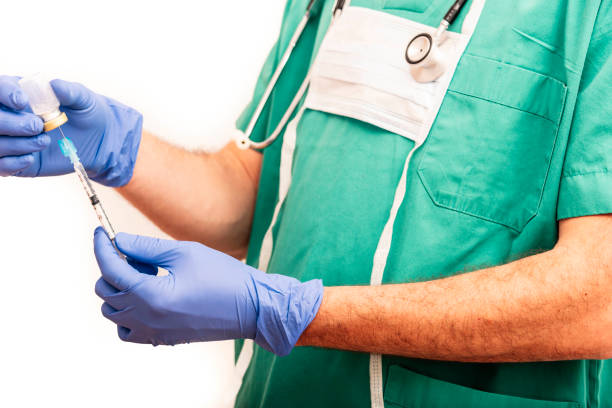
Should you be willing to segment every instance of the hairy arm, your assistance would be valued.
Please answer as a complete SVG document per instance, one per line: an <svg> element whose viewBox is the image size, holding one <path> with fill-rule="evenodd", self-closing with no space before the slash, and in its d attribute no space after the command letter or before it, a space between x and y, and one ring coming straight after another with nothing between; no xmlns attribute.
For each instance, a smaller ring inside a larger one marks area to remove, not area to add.
<svg viewBox="0 0 612 408"><path fill-rule="evenodd" d="M149 133L144 132L132 180L125 186L118 189L119 193L123 196L164 231L177 239L199 242L237 257L243 257L248 243L256 198L262 155L252 150L241 151L232 142L216 153L190 152L161 141Z"/></svg>
<svg viewBox="0 0 612 408"><path fill-rule="evenodd" d="M429 359L468 362L517 362L612 358L612 215L571 219L560 222L559 241L553 250L505 265L429 282L371 287L326 287L322 307L297 344Z"/></svg>

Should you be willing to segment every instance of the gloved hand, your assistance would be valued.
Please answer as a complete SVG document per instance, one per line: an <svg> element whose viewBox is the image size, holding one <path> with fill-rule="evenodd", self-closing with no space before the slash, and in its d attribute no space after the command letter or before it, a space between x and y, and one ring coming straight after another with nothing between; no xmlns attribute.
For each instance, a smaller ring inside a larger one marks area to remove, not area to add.
<svg viewBox="0 0 612 408"><path fill-rule="evenodd" d="M102 307L103 315L118 325L119 337L125 341L158 345L172 345L182 343L247 338L252 339L263 348L281 356L289 353L305 329L314 318L320 306L323 293L322 281L318 280L302 283L293 278L261 272L235 259L197 243L162 240L120 233L115 240L119 250L128 257L129 263L120 259L103 229L97 228L94 238L95 253L103 277L96 283L96 294L105 301ZM169 271L168 276L156 276L158 265Z"/></svg>
<svg viewBox="0 0 612 408"><path fill-rule="evenodd" d="M131 179L142 132L142 116L136 111L113 100L96 94L79 84L54 79L51 84L69 120L62 128L63 132L74 142L83 165L92 179L102 184L115 187L125 185ZM73 171L70 161L62 155L57 142L61 136L57 129L43 135L43 121L31 113L27 96L18 86L18 77L0 76L0 175L7 176L12 175L26 177L47 176L67 174Z"/></svg>

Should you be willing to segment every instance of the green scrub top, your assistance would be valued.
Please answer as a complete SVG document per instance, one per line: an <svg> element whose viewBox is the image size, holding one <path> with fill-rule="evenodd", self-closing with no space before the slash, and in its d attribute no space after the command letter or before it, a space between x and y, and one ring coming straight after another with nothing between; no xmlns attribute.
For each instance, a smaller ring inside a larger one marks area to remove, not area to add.
<svg viewBox="0 0 612 408"><path fill-rule="evenodd" d="M473 37L461 61L427 140L415 154L408 171L407 194L396 218L392 245L382 283L427 281L502 264L553 248L558 238L558 219L612 213L612 58L612 0L488 0ZM364 122L307 109L298 127L291 188L274 227L275 244L268 271L307 280L321 278L325 285L369 285L374 253L388 215L411 141ZM469 364L383 356L384 399L387 407L535 407L540 408L583 407L612 408L612 361L575 361L511 364ZM235 406L242 407L370 407L369 354L301 347L282 359L256 346ZM329 23L332 0L326 0L322 15L311 21L255 129L253 139L261 141L276 127L306 74ZM281 137L265 151L247 263L257 267L261 243L271 221L278 194ZM354 0L351 5L375 9L437 27L452 0ZM279 39L262 70L253 99L237 123L244 130L309 0L288 0ZM458 31L471 0L451 30Z"/></svg>

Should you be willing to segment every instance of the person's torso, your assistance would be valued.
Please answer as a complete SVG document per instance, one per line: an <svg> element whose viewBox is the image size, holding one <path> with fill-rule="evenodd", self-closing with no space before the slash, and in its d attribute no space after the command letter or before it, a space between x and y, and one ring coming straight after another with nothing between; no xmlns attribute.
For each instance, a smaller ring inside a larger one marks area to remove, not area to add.
<svg viewBox="0 0 612 408"><path fill-rule="evenodd" d="M383 277L383 283L399 283L431 280L501 264L553 248L557 240L556 208L564 157L585 56L600 1L488 0L472 39L460 62L426 142L415 153L408 170L406 195L395 221L392 243ZM293 158L291 187L274 226L274 246L267 272L293 276L301 280L321 278L326 286L370 284L375 249L388 217L404 162L413 145L412 141L375 126L350 118L307 109L298 124L296 149ZM415 407L570 407L569 401L587 406L611 369L608 362L579 361L520 364L470 364L428 361L384 356L385 400L390 406ZM296 347L289 357L278 358L257 347L236 406L340 406L365 407L369 405L368 354ZM278 177L281 139L266 149L247 263L257 267L262 238L269 226L278 196ZM269 121L272 128L286 108L312 60L312 49L319 45L327 24L323 21L308 28L312 40L303 42L275 93ZM354 0L350 7L366 7L436 27L452 0ZM294 21L305 10L306 0L294 2ZM288 41L289 28L280 41Z"/></svg>

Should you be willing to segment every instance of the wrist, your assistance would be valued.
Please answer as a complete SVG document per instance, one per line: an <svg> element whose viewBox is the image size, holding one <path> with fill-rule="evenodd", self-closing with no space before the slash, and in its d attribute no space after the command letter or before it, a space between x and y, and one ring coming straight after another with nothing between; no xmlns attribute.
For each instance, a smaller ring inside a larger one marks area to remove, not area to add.
<svg viewBox="0 0 612 408"><path fill-rule="evenodd" d="M363 298L365 296L362 291L363 287L340 286L338 287L325 287L322 303L315 317L304 331L295 346L326 347L340 347L348 342L348 337L355 338L354 334L349 336L350 329L357 327L359 314L355 300ZM368 318L375 318L374 314L368 314ZM373 298L370 304L376 303Z"/></svg>
<svg viewBox="0 0 612 408"><path fill-rule="evenodd" d="M261 347L280 356L289 354L306 328L315 317L320 307L323 296L323 285L321 280L313 280L303 283L296 279L282 275L268 274L258 271L260 273L255 275L258 297L257 329L254 340Z"/></svg>

